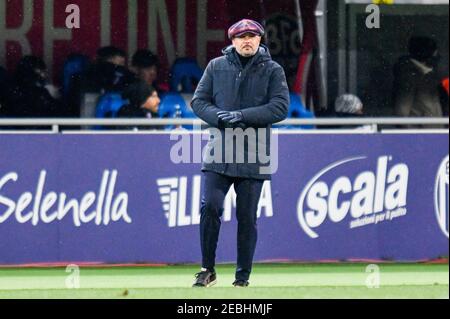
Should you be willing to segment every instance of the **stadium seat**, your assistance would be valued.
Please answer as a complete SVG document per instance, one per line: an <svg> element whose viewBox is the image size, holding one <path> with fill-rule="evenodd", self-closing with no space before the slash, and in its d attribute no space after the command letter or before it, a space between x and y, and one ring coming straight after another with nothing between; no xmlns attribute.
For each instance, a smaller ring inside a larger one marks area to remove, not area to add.
<svg viewBox="0 0 450 319"><path fill-rule="evenodd" d="M89 64L89 58L83 55L73 55L66 60L64 64L63 71L63 95L66 96L68 95L71 87L71 82L75 76L79 75L86 71Z"/></svg>
<svg viewBox="0 0 450 319"><path fill-rule="evenodd" d="M96 106L95 115L96 118L117 118L118 113L120 109L126 102L122 97L120 93L106 93L98 98L98 102ZM93 128L96 130L103 130L106 128L98 125Z"/></svg>
<svg viewBox="0 0 450 319"><path fill-rule="evenodd" d="M96 110L96 118L116 118L119 110L125 104L125 100L122 97L120 93L108 93L101 96L97 105Z"/></svg>
<svg viewBox="0 0 450 319"><path fill-rule="evenodd" d="M195 59L187 58L180 58L175 61L173 66L171 70L170 89L172 92L189 93L194 93L197 84L200 80L203 74L203 70L200 68Z"/></svg>
<svg viewBox="0 0 450 319"><path fill-rule="evenodd" d="M192 98L192 94L181 94L173 92L169 92L161 95L161 102L159 108L159 114L161 118L190 118L194 119L197 118L190 106L190 101ZM182 127L189 130L193 129L193 125L187 125ZM169 130L174 128L174 126L170 126L166 128Z"/></svg>

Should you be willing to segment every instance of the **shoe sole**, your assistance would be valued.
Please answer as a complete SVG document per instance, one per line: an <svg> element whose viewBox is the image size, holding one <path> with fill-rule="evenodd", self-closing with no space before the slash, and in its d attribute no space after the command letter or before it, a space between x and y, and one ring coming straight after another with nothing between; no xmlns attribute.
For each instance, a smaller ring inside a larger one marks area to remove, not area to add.
<svg viewBox="0 0 450 319"><path fill-rule="evenodd" d="M249 282L245 282L247 283L243 285L241 284L237 284L233 283L233 286L237 288L247 288L250 284Z"/></svg>
<svg viewBox="0 0 450 319"><path fill-rule="evenodd" d="M211 282L208 285L204 286L197 285L193 285L193 288L209 288L215 285L216 283L217 285L217 280L215 280Z"/></svg>

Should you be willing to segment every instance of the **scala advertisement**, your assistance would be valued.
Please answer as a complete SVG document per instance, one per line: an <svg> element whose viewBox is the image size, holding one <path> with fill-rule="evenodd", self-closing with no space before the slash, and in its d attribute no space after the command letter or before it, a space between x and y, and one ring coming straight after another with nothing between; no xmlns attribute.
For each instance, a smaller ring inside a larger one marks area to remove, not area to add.
<svg viewBox="0 0 450 319"><path fill-rule="evenodd" d="M171 155L176 141L167 133L145 135L0 135L0 265L42 263L196 263L200 262L199 230L203 177L196 154L183 154L190 160L176 162ZM271 181L265 182L258 207L258 243L255 261L303 261L356 260L421 261L448 256L449 216L449 177L448 134L295 135L279 133L278 137L277 170ZM232 187L225 200L223 220L217 256L219 262L233 262L236 255L236 195ZM195 142L195 134L182 134L190 142Z"/></svg>

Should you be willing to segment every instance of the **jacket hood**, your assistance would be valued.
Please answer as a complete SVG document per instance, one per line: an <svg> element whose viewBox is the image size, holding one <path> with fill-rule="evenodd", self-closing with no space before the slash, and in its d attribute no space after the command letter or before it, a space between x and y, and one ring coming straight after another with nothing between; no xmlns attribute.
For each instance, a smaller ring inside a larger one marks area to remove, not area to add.
<svg viewBox="0 0 450 319"><path fill-rule="evenodd" d="M259 50L258 51L254 57L255 57L255 63L259 63L266 62L272 60L269 50L264 44L260 44ZM238 54L236 50L233 45L230 45L222 50L223 55L226 56L226 57L229 61L237 63L238 58Z"/></svg>

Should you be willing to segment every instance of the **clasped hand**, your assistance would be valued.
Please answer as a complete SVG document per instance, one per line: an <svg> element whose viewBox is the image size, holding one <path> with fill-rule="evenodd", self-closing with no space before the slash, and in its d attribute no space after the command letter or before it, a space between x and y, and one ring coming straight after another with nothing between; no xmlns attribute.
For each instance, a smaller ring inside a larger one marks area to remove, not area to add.
<svg viewBox="0 0 450 319"><path fill-rule="evenodd" d="M243 121L243 117L242 112L238 111L232 111L234 112L226 111L221 111L217 113L219 119L223 121L225 124L232 125L237 124Z"/></svg>

